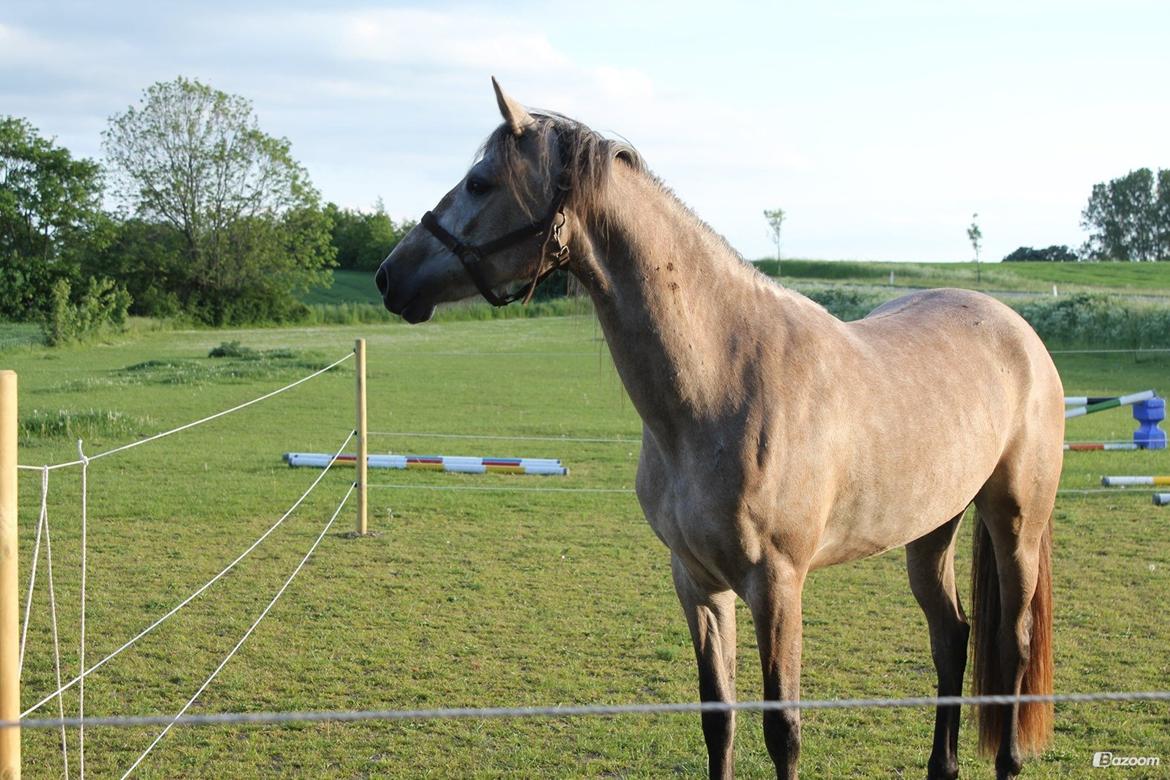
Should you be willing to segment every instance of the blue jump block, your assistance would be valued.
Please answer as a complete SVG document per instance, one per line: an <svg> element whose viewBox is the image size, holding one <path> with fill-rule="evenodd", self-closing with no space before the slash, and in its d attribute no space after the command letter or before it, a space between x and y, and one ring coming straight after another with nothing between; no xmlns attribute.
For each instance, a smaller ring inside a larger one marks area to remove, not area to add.
<svg viewBox="0 0 1170 780"><path fill-rule="evenodd" d="M1133 417L1140 424L1133 436L1134 443L1140 447L1147 449L1167 449L1167 433L1159 428L1158 423L1165 419L1165 399L1156 397L1133 405Z"/></svg>

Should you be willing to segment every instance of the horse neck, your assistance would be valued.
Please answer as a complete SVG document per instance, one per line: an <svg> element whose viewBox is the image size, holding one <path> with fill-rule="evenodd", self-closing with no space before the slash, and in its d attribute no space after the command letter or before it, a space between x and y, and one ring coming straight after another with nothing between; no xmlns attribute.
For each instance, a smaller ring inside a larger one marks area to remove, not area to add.
<svg viewBox="0 0 1170 780"><path fill-rule="evenodd" d="M777 294L785 294L740 260L725 243L650 177L615 164L613 179L601 204L572 251L577 260L576 274L590 293L618 371L636 409L658 439L680 435L680 425L708 422L718 425L735 412L744 395L736 383L750 368L754 348L765 338L779 350L785 318L779 313Z"/></svg>

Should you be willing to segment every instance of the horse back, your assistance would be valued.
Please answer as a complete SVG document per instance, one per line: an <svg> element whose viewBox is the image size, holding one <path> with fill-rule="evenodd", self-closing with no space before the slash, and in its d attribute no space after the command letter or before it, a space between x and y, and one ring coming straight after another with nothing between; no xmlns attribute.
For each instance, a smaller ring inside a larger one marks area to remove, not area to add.
<svg viewBox="0 0 1170 780"><path fill-rule="evenodd" d="M1029 325L1010 308L989 296L965 290L945 289L915 293L887 303L863 319L843 326L840 347L850 357L829 403L833 408L830 439L837 447L820 449L821 475L828 485L824 530L816 558L820 565L872 555L913 540L960 514L1003 462L1046 464L1036 468L1059 469L1063 437L1063 387L1046 348Z"/></svg>

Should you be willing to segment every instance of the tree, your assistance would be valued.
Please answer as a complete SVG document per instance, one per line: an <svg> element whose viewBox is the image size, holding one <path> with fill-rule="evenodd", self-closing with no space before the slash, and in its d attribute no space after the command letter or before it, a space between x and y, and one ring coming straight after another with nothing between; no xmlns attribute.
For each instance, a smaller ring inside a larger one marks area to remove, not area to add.
<svg viewBox="0 0 1170 780"><path fill-rule="evenodd" d="M326 211L332 221L332 242L337 251L337 264L339 268L350 270L375 271L393 248L416 224L409 219L396 224L386 212L380 198L373 212L343 209L332 203L327 204Z"/></svg>
<svg viewBox="0 0 1170 780"><path fill-rule="evenodd" d="M972 214L972 222L967 231L967 235L975 253L975 260L977 275L977 284L981 283L980 264L980 254L982 238L982 233L977 221L978 219L978 213Z"/></svg>
<svg viewBox="0 0 1170 780"><path fill-rule="evenodd" d="M0 319L35 320L46 314L51 306L52 289L58 280L75 278L82 257L108 240L111 224L101 208L103 188L102 170L98 163L85 159L73 159L69 151L40 136L35 128L24 119L0 116L0 290Z"/></svg>
<svg viewBox="0 0 1170 780"><path fill-rule="evenodd" d="M299 309L294 293L327 283L334 255L329 239L329 219L319 206L319 197L303 167L292 158L290 141L263 134L248 100L181 77L173 81L156 83L145 91L142 104L112 118L104 135L104 149L117 177L118 193L143 221L168 225L179 234L182 258L170 288L185 310L213 324L287 318Z"/></svg>
<svg viewBox="0 0 1170 780"><path fill-rule="evenodd" d="M776 247L777 273L779 275L781 230L786 215L783 209L778 208L774 209L765 209L763 212L765 218L768 223L772 239Z"/></svg>
<svg viewBox="0 0 1170 780"><path fill-rule="evenodd" d="M1075 252L1065 245L1052 245L1046 248L1040 249L1021 246L1003 258L1003 262L1075 262L1080 259Z"/></svg>
<svg viewBox="0 0 1170 780"><path fill-rule="evenodd" d="M1156 174L1147 168L1141 168L1108 182L1094 185L1088 203L1082 213L1082 227L1092 232L1083 250L1086 255L1099 260L1148 261L1170 258L1170 170L1160 170Z"/></svg>

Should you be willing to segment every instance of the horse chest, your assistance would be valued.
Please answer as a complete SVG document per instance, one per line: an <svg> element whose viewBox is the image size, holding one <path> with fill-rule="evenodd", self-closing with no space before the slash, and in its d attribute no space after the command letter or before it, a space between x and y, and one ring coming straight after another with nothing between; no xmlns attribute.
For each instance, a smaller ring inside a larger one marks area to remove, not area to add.
<svg viewBox="0 0 1170 780"><path fill-rule="evenodd" d="M710 459L667 458L649 448L644 448L637 476L637 495L648 524L669 549L684 560L693 572L701 572L725 586L733 585L746 560L758 545L746 537L734 519L740 515L741 492L733 487L739 481L729 476L737 471L729 464Z"/></svg>

